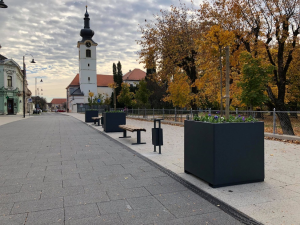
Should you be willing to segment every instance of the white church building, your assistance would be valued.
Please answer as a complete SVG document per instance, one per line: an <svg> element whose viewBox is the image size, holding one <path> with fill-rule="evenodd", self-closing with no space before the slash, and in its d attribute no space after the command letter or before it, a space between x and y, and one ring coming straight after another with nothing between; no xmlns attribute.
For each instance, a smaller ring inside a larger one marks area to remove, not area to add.
<svg viewBox="0 0 300 225"><path fill-rule="evenodd" d="M78 41L77 46L79 53L79 72L65 90L67 90L67 110L70 112L77 112L77 107L80 107L81 104L87 104L88 100L89 92L93 92L94 96L98 96L98 93L101 93L102 95L110 97L113 90L108 85L114 82L112 75L97 74L97 58L96 49L98 44L93 41L94 31L90 29L90 20L88 12L86 7L86 11L84 21L84 29L81 29L80 36L82 37L82 41ZM145 72L139 69L130 70L130 71L123 76L123 82L128 83L134 86L141 80L145 78L146 74Z"/></svg>

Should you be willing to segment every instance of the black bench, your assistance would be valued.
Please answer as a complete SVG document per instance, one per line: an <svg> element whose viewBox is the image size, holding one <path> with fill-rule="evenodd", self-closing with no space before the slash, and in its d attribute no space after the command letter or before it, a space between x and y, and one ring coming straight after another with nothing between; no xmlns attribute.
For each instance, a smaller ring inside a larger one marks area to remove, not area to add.
<svg viewBox="0 0 300 225"><path fill-rule="evenodd" d="M121 138L129 138L132 136L127 136L127 130L132 132L136 131L137 133L137 143L132 143L132 145L141 144L146 144L145 142L143 143L141 141L141 133L139 132L143 131L147 131L146 130L145 128L141 128L130 125L119 125L120 128L123 129L123 137L118 137Z"/></svg>
<svg viewBox="0 0 300 225"><path fill-rule="evenodd" d="M98 122L98 126L100 126L100 121L101 117L92 117L92 120L94 120L94 124L96 124L96 122Z"/></svg>

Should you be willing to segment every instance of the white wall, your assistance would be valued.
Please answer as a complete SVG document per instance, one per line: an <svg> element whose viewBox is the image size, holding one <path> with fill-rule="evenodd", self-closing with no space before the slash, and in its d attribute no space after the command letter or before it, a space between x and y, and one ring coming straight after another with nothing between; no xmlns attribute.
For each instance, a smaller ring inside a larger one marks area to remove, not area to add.
<svg viewBox="0 0 300 225"><path fill-rule="evenodd" d="M97 89L98 93L103 95L105 100L106 96L106 94L107 94L109 98L110 98L113 91L113 89L109 87L97 87Z"/></svg>
<svg viewBox="0 0 300 225"><path fill-rule="evenodd" d="M130 85L131 83L134 87L140 82L138 81L128 81L126 80L122 82L126 83Z"/></svg>

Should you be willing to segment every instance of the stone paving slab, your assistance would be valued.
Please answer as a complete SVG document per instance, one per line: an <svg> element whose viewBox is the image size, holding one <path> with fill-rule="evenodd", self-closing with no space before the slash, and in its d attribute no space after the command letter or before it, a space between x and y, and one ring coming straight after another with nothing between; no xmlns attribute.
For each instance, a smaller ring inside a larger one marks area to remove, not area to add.
<svg viewBox="0 0 300 225"><path fill-rule="evenodd" d="M111 133L104 133L107 135L160 165L172 171L185 180L196 186L202 190L214 196L259 221L266 224L296 224L300 221L298 217L300 210L299 192L300 178L300 145L269 140L265 140L265 182L240 185L226 187L214 189L208 186L208 184L197 178L191 175L184 173L183 147L184 133L184 128L179 126L174 126L166 124L162 124L164 135L164 142L161 155L153 152L154 147L152 146L151 128L153 128L153 121L144 121L127 118L127 124L146 128L147 131L141 133L141 141L148 143L145 145L130 145L136 141L136 134L131 134L132 138L124 139L119 139L121 132ZM285 211L277 210L276 219L267 216L272 213L270 206L264 209L266 203L275 206L281 201L285 201L294 206L290 208L289 218L288 220ZM68 115L84 122L84 114L69 113ZM92 124L87 124L103 133L103 128ZM132 174L135 179L139 179L138 175ZM158 177L152 177L156 180L163 179ZM260 210L257 211L257 206L261 206Z"/></svg>
<svg viewBox="0 0 300 225"><path fill-rule="evenodd" d="M191 200L185 192L194 193L167 174L111 139L97 132L76 119L69 117L46 113L41 116L37 116L28 120L22 120L0 126L0 142L5 144L5 148L0 147L0 180L0 224L54 224L58 225L73 224L162 224L172 221L176 224L189 223L199 224L203 221L208 222L216 217L215 212L222 212L218 206L204 200L197 194ZM167 203L160 197L171 193L182 193L182 208L171 202ZM238 220L225 213L219 216L224 221L232 221L232 224L239 224ZM8 137L17 136L19 141L11 142ZM221 220L210 224L224 224ZM194 210L192 204L197 201L197 206ZM202 216L204 211L207 216ZM10 146L6 145L9 140Z"/></svg>

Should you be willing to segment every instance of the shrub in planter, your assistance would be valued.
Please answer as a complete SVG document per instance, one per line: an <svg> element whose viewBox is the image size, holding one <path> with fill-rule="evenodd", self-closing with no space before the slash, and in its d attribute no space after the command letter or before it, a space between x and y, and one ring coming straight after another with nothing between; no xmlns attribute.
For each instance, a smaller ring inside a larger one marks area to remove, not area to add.
<svg viewBox="0 0 300 225"><path fill-rule="evenodd" d="M89 110L85 111L85 122L94 122L94 120L92 120L92 117L98 117L99 113L98 110Z"/></svg>
<svg viewBox="0 0 300 225"><path fill-rule="evenodd" d="M190 173L203 180L213 187L218 187L239 184L264 181L264 122L257 122L254 118L230 117L229 121L217 116L208 115L203 117L195 116L196 121L185 120L184 125L184 168L186 173Z"/></svg>
<svg viewBox="0 0 300 225"><path fill-rule="evenodd" d="M121 132L124 130L120 128L119 129L119 125L123 125L126 124L126 114L122 111L112 111L110 112L105 112L102 114L103 118L103 127L105 132Z"/></svg>

